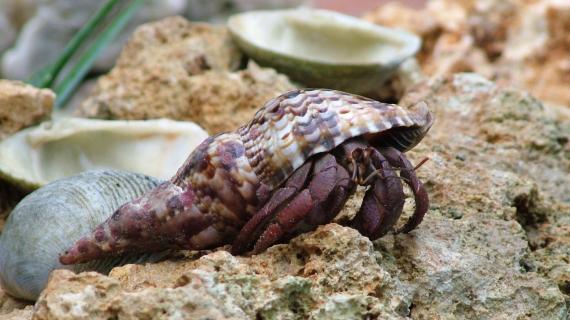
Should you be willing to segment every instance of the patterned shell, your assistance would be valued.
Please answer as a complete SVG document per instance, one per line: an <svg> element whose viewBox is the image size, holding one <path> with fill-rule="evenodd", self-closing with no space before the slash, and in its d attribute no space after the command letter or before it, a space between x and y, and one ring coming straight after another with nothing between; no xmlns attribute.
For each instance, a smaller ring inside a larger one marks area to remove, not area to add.
<svg viewBox="0 0 570 320"><path fill-rule="evenodd" d="M399 105L382 103L371 99L334 90L318 89L302 89L288 92L267 102L256 114L250 123L240 128L238 132L245 147L245 153L253 170L261 181L274 188L281 183L310 157L315 154L329 151L350 138L361 136L367 139L376 147L389 146L395 147L402 151L407 151L421 141L433 123L433 119L425 102L420 102L408 108L404 108Z"/></svg>

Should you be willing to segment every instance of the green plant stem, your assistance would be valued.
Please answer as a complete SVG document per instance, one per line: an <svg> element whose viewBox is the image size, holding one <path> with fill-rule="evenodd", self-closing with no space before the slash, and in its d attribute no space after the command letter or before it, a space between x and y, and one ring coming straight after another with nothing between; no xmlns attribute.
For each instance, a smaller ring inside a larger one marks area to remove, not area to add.
<svg viewBox="0 0 570 320"><path fill-rule="evenodd" d="M142 4L144 0L132 0L125 9L120 11L107 27L99 34L81 55L78 59L77 62L63 80L54 87L57 96L56 103L56 108L61 107L68 99L79 83L91 67L98 54L112 41L125 26Z"/></svg>
<svg viewBox="0 0 570 320"><path fill-rule="evenodd" d="M108 0L88 21L73 37L66 46L55 62L47 66L34 74L28 82L36 87L45 88L51 87L59 74L64 67L81 46L93 33L96 28L112 11L114 7L118 4L120 0Z"/></svg>

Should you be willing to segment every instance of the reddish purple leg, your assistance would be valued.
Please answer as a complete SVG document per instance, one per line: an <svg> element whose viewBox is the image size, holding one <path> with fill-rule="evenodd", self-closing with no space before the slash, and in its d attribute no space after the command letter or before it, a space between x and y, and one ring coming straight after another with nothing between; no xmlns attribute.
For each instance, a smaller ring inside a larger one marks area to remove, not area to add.
<svg viewBox="0 0 570 320"><path fill-rule="evenodd" d="M422 221L429 208L429 198L426 189L418 178L415 173L414 167L405 156L405 155L395 148L385 148L380 150L390 164L394 167L400 168L400 175L411 189L414 195L415 205L415 209L413 215L408 220L402 228L397 231L397 233L407 233L415 229Z"/></svg>
<svg viewBox="0 0 570 320"><path fill-rule="evenodd" d="M374 240L384 235L395 225L403 210L405 197L400 179L396 174L382 154L377 150L371 147L367 147L363 152L367 154L368 160L372 168L367 173L372 176L372 187L367 190L363 200L361 208L352 222L352 226L362 234Z"/></svg>
<svg viewBox="0 0 570 320"><path fill-rule="evenodd" d="M301 232L313 229L317 226L329 222L340 211L350 193L351 183L348 173L342 166L338 165L334 157L329 153L313 162L308 162L297 170L287 181L284 187L276 190L268 201L260 210L242 229L235 240L231 250L234 255L246 252L253 248L253 253L257 253L280 241L291 237Z"/></svg>

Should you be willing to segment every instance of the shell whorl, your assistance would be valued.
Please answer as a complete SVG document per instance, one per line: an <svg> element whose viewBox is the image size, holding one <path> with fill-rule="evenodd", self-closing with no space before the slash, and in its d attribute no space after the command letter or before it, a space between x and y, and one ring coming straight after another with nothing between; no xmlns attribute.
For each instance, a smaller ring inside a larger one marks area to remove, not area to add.
<svg viewBox="0 0 570 320"><path fill-rule="evenodd" d="M117 257L71 266L62 266L58 260L58 255L80 238L90 233L97 225L105 220L122 204L138 196L158 185L159 181L145 175L113 170L97 170L87 172L50 183L25 197L10 214L0 238L0 283L7 292L16 297L34 301L46 284L50 272L57 268L67 268L76 271L93 270L106 273L113 267L121 264L154 258L140 255Z"/></svg>
<svg viewBox="0 0 570 320"><path fill-rule="evenodd" d="M405 109L399 105L382 103L371 99L334 90L318 89L302 89L288 92L267 102L256 114L252 121L238 130L245 148L245 154L249 160L251 166L261 181L274 188L281 183L310 157L315 154L329 151L350 138L361 136L370 139L374 146L392 146L404 151L411 149L423 138L433 123L433 119L424 101Z"/></svg>

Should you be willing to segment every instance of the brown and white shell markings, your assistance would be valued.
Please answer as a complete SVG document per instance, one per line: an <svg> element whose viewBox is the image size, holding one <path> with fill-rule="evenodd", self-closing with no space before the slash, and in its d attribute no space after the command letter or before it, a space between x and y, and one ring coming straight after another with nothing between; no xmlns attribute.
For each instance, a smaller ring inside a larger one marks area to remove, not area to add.
<svg viewBox="0 0 570 320"><path fill-rule="evenodd" d="M333 90L319 89L303 89L288 92L269 101L258 111L249 123L233 132L223 133L205 140L189 157L173 178L138 198L121 206L106 222L98 226L91 235L82 239L60 257L61 263L72 264L130 251L155 251L167 248L206 249L234 242L232 252L240 253L252 250L258 252L277 242L330 221L338 212L357 184L370 186L353 226L371 238L377 238L392 228L402 211L404 199L401 180L410 185L416 199L416 210L402 231L409 231L419 224L428 207L427 193L415 175L413 167L401 152L406 152L422 140L434 121L425 103L421 102L407 108ZM395 169L400 171L400 178L394 174Z"/></svg>

